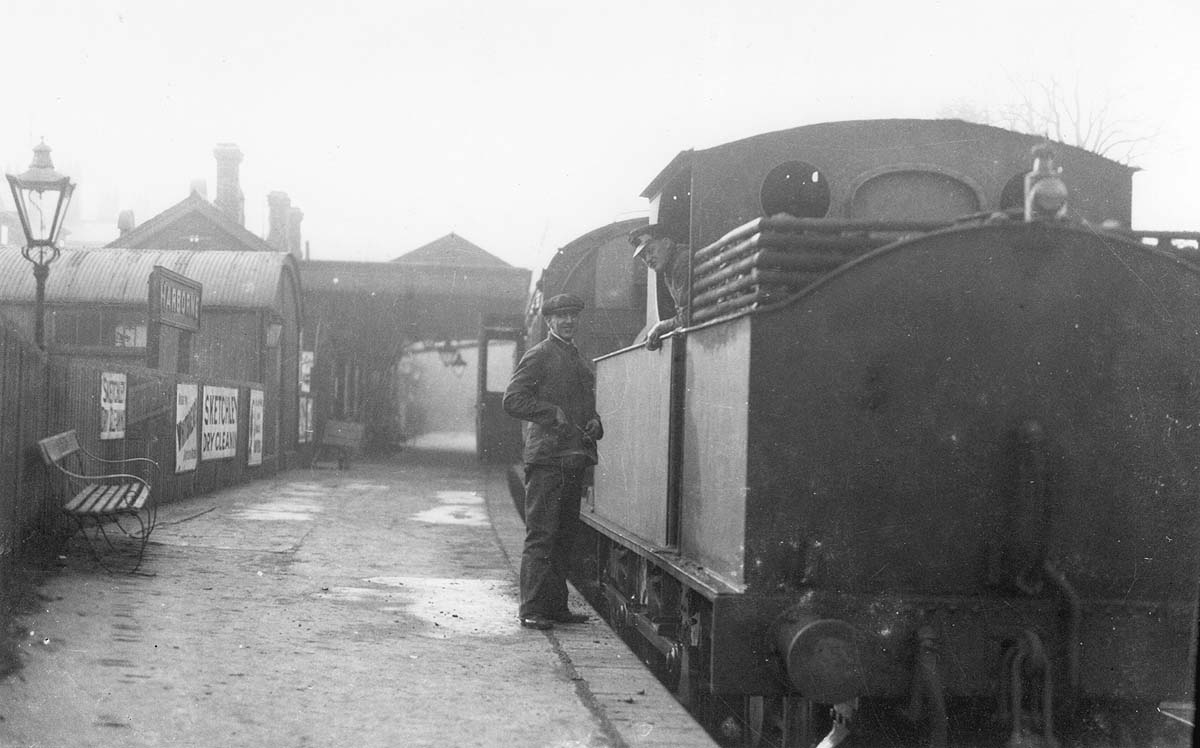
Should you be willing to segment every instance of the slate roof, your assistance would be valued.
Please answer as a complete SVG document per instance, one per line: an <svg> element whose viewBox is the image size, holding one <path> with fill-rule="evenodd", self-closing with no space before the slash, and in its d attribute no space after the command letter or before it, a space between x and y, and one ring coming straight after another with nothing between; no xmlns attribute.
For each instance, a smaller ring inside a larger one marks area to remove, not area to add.
<svg viewBox="0 0 1200 748"><path fill-rule="evenodd" d="M208 245L202 249L215 249L273 252L280 252L265 240L250 232L223 211L193 191L189 196L106 245L110 248L157 249L161 248L182 249L198 249L202 247L181 247L164 244L164 237L171 233L171 229L187 221L189 233L205 233ZM197 224L211 230L206 232L193 232Z"/></svg>
<svg viewBox="0 0 1200 748"><path fill-rule="evenodd" d="M447 235L415 249L392 260L392 262L416 264L431 264L460 267L512 267L510 264L489 253L473 243L451 232Z"/></svg>

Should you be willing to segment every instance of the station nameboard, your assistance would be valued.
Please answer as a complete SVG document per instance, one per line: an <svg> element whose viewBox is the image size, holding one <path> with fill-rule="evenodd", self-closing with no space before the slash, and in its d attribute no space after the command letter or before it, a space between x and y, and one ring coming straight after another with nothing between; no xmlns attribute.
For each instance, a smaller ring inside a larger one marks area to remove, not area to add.
<svg viewBox="0 0 1200 748"><path fill-rule="evenodd" d="M202 289L202 284L194 280L160 266L155 266L149 277L149 322L161 324L194 332L199 330Z"/></svg>

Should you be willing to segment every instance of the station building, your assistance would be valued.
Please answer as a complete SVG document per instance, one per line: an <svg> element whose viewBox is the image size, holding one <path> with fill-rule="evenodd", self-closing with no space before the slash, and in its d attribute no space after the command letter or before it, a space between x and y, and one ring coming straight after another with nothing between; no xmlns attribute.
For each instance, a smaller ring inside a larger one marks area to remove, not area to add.
<svg viewBox="0 0 1200 748"><path fill-rule="evenodd" d="M127 211L118 221L119 236L99 249L65 249L51 268L46 289L46 354L52 359L81 365L145 367L199 380L227 380L263 392L263 465L278 467L306 463L327 419L361 421L366 427L367 447L387 450L426 430L476 431L481 416L495 422L501 415L476 404L481 392L507 376L520 350L517 340L500 341L489 380L484 331L498 320L518 331L529 288L531 271L514 267L453 232L388 262L308 261L300 229L303 215L283 191L268 194L269 232L263 239L245 228L244 196L238 179L242 152L234 144L216 145L216 196L210 202L204 182L193 182L187 197L139 225ZM15 247L0 248L0 312L28 333L34 328L34 282L30 268ZM191 284L201 296L195 330L180 333L155 321L149 291L150 279L165 275L180 287ZM500 431L513 432L517 427L500 418Z"/></svg>
<svg viewBox="0 0 1200 748"><path fill-rule="evenodd" d="M292 256L275 252L157 250L105 248L92 250L66 250L52 266L46 288L46 352L52 361L105 366L116 369L145 367L188 376L203 381L228 380L261 384L264 400L264 458L270 465L296 449L298 428L297 399L298 382L297 331L301 310L298 271ZM171 330L155 330L147 315L150 278L158 267L192 280L201 288L197 331L172 338ZM31 337L34 324L34 281L28 265L16 250L0 252L0 313ZM184 341L163 344L163 339Z"/></svg>

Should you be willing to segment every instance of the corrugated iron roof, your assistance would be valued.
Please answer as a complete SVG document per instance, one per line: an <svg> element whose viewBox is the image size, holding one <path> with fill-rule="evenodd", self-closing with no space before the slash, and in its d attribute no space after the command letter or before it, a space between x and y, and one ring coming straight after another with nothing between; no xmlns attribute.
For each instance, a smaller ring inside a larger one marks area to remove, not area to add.
<svg viewBox="0 0 1200 748"><path fill-rule="evenodd" d="M104 248L88 250L64 250L58 260L51 265L46 288L47 303L146 304L149 276L156 264L203 283L203 306L211 307L270 309L277 304L282 273L290 273L299 282L294 259L287 253L216 251L142 250ZM36 290L32 267L15 247L0 248L0 301L33 301Z"/></svg>

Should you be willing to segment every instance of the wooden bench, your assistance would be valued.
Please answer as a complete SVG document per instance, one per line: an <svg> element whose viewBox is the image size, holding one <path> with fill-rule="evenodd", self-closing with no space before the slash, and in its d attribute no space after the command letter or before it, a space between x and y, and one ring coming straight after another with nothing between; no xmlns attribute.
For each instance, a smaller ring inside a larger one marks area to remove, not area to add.
<svg viewBox="0 0 1200 748"><path fill-rule="evenodd" d="M38 444L42 457L48 468L55 471L64 513L73 519L99 564L111 572L114 568L110 554L119 550L107 531L111 525L136 543L136 560L127 571L135 573L142 563L147 542L156 522L156 505L149 480L131 472L137 467L149 468L144 471L157 479L158 464L151 459L138 457L119 460L104 459L89 452L79 443L75 429L40 440ZM108 552L102 553L98 547L102 541Z"/></svg>
<svg viewBox="0 0 1200 748"><path fill-rule="evenodd" d="M321 438L314 448L311 467L316 467L319 460L327 455L332 455L336 460L339 469L347 469L350 465L351 457L359 452L361 448L365 429L363 423L335 420L327 420L325 424Z"/></svg>

